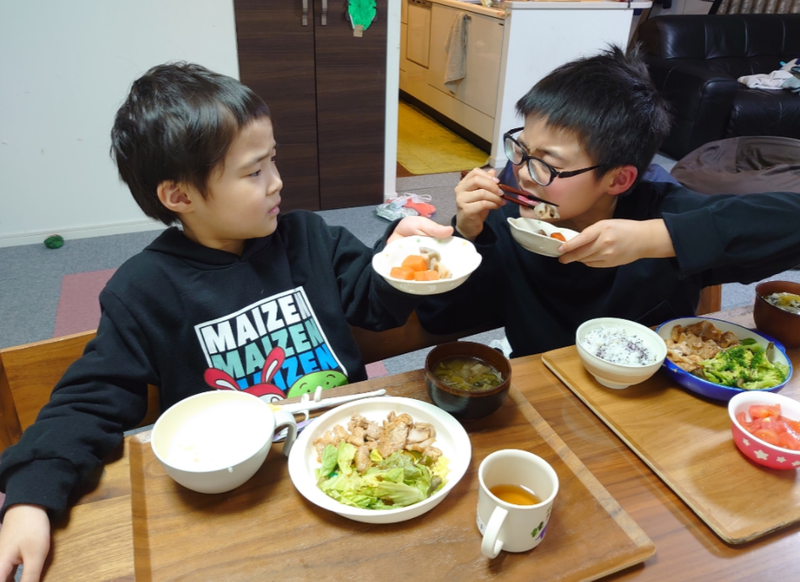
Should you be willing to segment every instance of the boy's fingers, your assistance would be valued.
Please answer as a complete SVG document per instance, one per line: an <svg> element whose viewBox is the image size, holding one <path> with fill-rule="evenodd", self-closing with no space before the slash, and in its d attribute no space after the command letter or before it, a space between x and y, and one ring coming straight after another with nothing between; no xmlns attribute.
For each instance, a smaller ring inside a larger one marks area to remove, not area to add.
<svg viewBox="0 0 800 582"><path fill-rule="evenodd" d="M4 560L2 564L0 564L0 580L5 581L13 580L13 576L15 567L15 564Z"/></svg>
<svg viewBox="0 0 800 582"><path fill-rule="evenodd" d="M44 564L44 560L29 560L24 562L21 579L20 582L39 582Z"/></svg>

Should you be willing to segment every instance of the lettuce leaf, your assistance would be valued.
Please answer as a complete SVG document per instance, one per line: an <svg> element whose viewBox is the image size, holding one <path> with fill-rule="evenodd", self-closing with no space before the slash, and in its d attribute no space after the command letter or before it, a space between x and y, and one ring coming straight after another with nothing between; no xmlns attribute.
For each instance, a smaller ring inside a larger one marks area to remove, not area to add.
<svg viewBox="0 0 800 582"><path fill-rule="evenodd" d="M319 488L330 497L348 506L372 509L389 509L409 506L424 500L444 485L447 471L447 461L442 456L432 469L420 463L420 454L407 451L399 451L382 460L380 454L369 455L373 463L362 475L357 471L354 464L356 448L343 440L338 447L327 445L322 456L322 466L317 471Z"/></svg>

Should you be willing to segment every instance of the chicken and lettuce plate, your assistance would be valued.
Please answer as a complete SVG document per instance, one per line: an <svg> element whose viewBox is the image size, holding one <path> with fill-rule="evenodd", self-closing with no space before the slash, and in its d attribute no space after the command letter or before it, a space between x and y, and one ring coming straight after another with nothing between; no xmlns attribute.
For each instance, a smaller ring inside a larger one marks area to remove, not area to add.
<svg viewBox="0 0 800 582"><path fill-rule="evenodd" d="M448 472L448 460L436 446L436 429L431 423L417 422L407 413L397 414L392 410L384 421L368 420L358 413L353 414L346 428L339 424L314 441L321 466L316 471L318 487L327 495L339 502L354 507L378 510L394 509L415 504L428 498L445 485Z"/></svg>
<svg viewBox="0 0 800 582"><path fill-rule="evenodd" d="M328 411L309 424L298 437L289 455L288 468L293 484L306 499L319 507L353 520L368 523L393 523L408 520L430 511L445 499L466 473L471 461L471 445L469 437L463 426L449 414L430 403L410 398L383 396L350 402Z"/></svg>

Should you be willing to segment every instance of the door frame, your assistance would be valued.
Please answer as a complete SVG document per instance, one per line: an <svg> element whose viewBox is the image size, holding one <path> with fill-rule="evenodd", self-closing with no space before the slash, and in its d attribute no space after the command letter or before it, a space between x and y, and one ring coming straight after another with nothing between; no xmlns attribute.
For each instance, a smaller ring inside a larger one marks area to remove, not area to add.
<svg viewBox="0 0 800 582"><path fill-rule="evenodd" d="M386 74L385 142L384 179L384 199L396 196L397 192L397 149L398 127L399 87L401 20L402 0L387 0L387 31ZM364 33L369 35L369 29Z"/></svg>

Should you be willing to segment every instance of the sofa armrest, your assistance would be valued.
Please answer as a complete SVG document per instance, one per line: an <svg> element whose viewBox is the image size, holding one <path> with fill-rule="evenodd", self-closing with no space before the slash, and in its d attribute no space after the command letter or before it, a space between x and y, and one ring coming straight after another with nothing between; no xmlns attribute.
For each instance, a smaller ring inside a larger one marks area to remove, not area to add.
<svg viewBox="0 0 800 582"><path fill-rule="evenodd" d="M649 56L646 60L651 77L657 89L672 106L674 116L673 127L669 136L662 147L663 151L678 159L702 144L724 138L736 93L740 85L736 79L710 69L699 62L680 59L666 59Z"/></svg>

